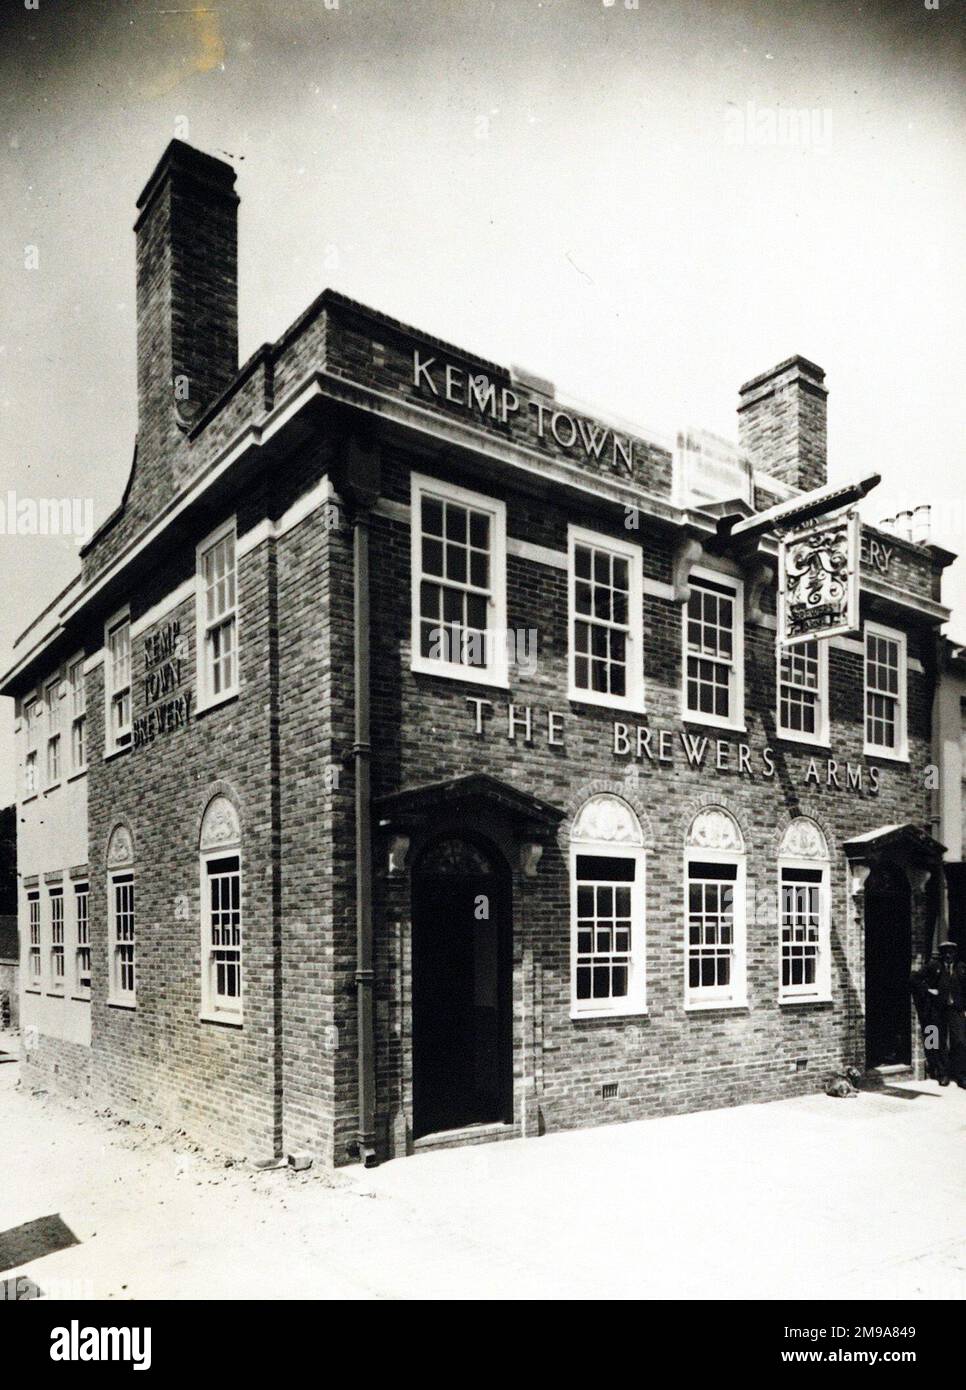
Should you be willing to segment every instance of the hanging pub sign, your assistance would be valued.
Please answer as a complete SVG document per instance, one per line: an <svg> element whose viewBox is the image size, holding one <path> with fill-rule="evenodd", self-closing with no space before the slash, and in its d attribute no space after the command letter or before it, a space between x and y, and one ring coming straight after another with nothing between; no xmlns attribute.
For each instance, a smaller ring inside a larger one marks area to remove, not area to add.
<svg viewBox="0 0 966 1390"><path fill-rule="evenodd" d="M816 517L789 530L782 537L779 554L778 639L785 647L824 637L857 633L859 629L860 522L857 510L851 509L837 514Z"/></svg>

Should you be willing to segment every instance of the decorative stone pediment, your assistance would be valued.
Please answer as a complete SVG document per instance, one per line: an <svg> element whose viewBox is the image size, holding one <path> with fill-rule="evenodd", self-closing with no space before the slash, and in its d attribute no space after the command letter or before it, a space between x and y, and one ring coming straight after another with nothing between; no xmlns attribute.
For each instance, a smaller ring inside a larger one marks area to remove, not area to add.
<svg viewBox="0 0 966 1390"><path fill-rule="evenodd" d="M844 842L843 847L848 858L870 862L874 859L884 857L898 858L931 865L940 860L947 849L918 823L904 823L888 824L852 837Z"/></svg>
<svg viewBox="0 0 966 1390"><path fill-rule="evenodd" d="M221 794L212 799L207 808L202 822L200 845L202 851L238 846L241 836L238 813L230 800Z"/></svg>
<svg viewBox="0 0 966 1390"><path fill-rule="evenodd" d="M720 851L731 851L740 853L744 851L744 843L742 833L735 819L725 809L718 807L710 807L699 812L692 821L686 844L691 848Z"/></svg>
<svg viewBox="0 0 966 1390"><path fill-rule="evenodd" d="M114 829L109 840L107 852L107 867L115 868L133 864L134 860L133 842L130 830L124 824L119 824Z"/></svg>
<svg viewBox="0 0 966 1390"><path fill-rule="evenodd" d="M636 816L630 806L618 797L607 795L597 795L590 798L579 811L574 821L570 837L571 841L640 845L644 843L641 828Z"/></svg>
<svg viewBox="0 0 966 1390"><path fill-rule="evenodd" d="M824 834L819 826L808 817L798 816L791 821L785 831L780 848L780 854L788 857L824 860L828 858L828 847Z"/></svg>

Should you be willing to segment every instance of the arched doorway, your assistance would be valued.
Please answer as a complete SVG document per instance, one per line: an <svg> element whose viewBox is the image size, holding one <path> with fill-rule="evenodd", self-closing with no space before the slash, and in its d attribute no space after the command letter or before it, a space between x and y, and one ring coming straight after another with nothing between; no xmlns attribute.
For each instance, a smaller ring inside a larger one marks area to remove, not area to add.
<svg viewBox="0 0 966 1390"><path fill-rule="evenodd" d="M511 886L507 865L495 851L460 836L447 836L430 843L415 865L413 879L412 993L414 1137L477 1124L512 1121Z"/></svg>
<svg viewBox="0 0 966 1390"><path fill-rule="evenodd" d="M910 983L912 956L911 920L911 893L906 875L896 864L881 861L873 867L865 884L865 961L866 1065L870 1067L912 1063Z"/></svg>

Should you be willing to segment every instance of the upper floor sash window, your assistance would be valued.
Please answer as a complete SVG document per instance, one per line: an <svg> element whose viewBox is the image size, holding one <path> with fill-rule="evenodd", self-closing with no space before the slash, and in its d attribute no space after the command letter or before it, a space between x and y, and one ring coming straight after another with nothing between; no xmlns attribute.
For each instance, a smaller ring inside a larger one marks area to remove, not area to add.
<svg viewBox="0 0 966 1390"><path fill-rule="evenodd" d="M39 792L38 751L37 747L40 718L40 703L36 697L31 697L23 703L23 732L25 743L24 770L24 782L23 791L26 798Z"/></svg>
<svg viewBox="0 0 966 1390"><path fill-rule="evenodd" d="M786 739L817 744L829 744L828 693L828 641L813 640L787 648L778 647L778 691L777 732Z"/></svg>
<svg viewBox="0 0 966 1390"><path fill-rule="evenodd" d="M75 773L85 770L87 762L86 715L86 694L83 655L69 664L67 681L69 702L71 771Z"/></svg>
<svg viewBox="0 0 966 1390"><path fill-rule="evenodd" d="M864 628L865 644L865 753L898 759L907 758L906 695L907 664L905 633L867 621Z"/></svg>
<svg viewBox="0 0 966 1390"><path fill-rule="evenodd" d="M643 707L643 665L642 552L638 546L573 526L569 527L569 563L570 699L639 712Z"/></svg>
<svg viewBox="0 0 966 1390"><path fill-rule="evenodd" d="M508 645L506 626L505 503L456 486L414 474L412 478L412 639L411 668L416 671L456 677L463 680L501 686L507 685Z"/></svg>
<svg viewBox="0 0 966 1390"><path fill-rule="evenodd" d="M126 611L117 615L107 625L105 635L105 674L106 730L105 753L109 754L130 746L132 733L130 617Z"/></svg>
<svg viewBox="0 0 966 1390"><path fill-rule="evenodd" d="M716 572L693 570L689 578L690 595L684 613L684 718L709 725L738 729L744 729L743 585L741 581Z"/></svg>
<svg viewBox="0 0 966 1390"><path fill-rule="evenodd" d="M206 707L238 693L238 626L235 522L233 518L199 545L197 553L198 580L197 635L199 678L199 707Z"/></svg>
<svg viewBox="0 0 966 1390"><path fill-rule="evenodd" d="M48 682L45 691L45 699L47 727L46 774L46 786L51 787L59 783L61 776L62 757L61 716L64 689L62 681L59 676Z"/></svg>

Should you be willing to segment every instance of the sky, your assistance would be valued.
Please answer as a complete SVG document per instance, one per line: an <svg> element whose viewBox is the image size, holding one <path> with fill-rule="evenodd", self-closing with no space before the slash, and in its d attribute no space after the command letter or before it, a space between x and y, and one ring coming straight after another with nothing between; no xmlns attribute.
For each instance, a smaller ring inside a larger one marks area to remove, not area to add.
<svg viewBox="0 0 966 1390"><path fill-rule="evenodd" d="M489 359L531 368L571 397L664 439L691 425L734 439L739 384L796 352L827 370L830 482L879 471L884 481L862 507L869 521L929 502L935 542L966 552L962 392L966 352L966 5L960 0L574 0L218 0L198 10L176 0L0 0L0 518L7 498L77 498L98 524L119 502L136 436L133 220L137 195L173 135L232 162L238 174L240 359L282 332L326 285ZM0 533L0 668L11 665L13 638L78 570L74 539ZM0 805L14 798L13 703L0 699ZM946 573L952 635L966 640L966 559Z"/></svg>

